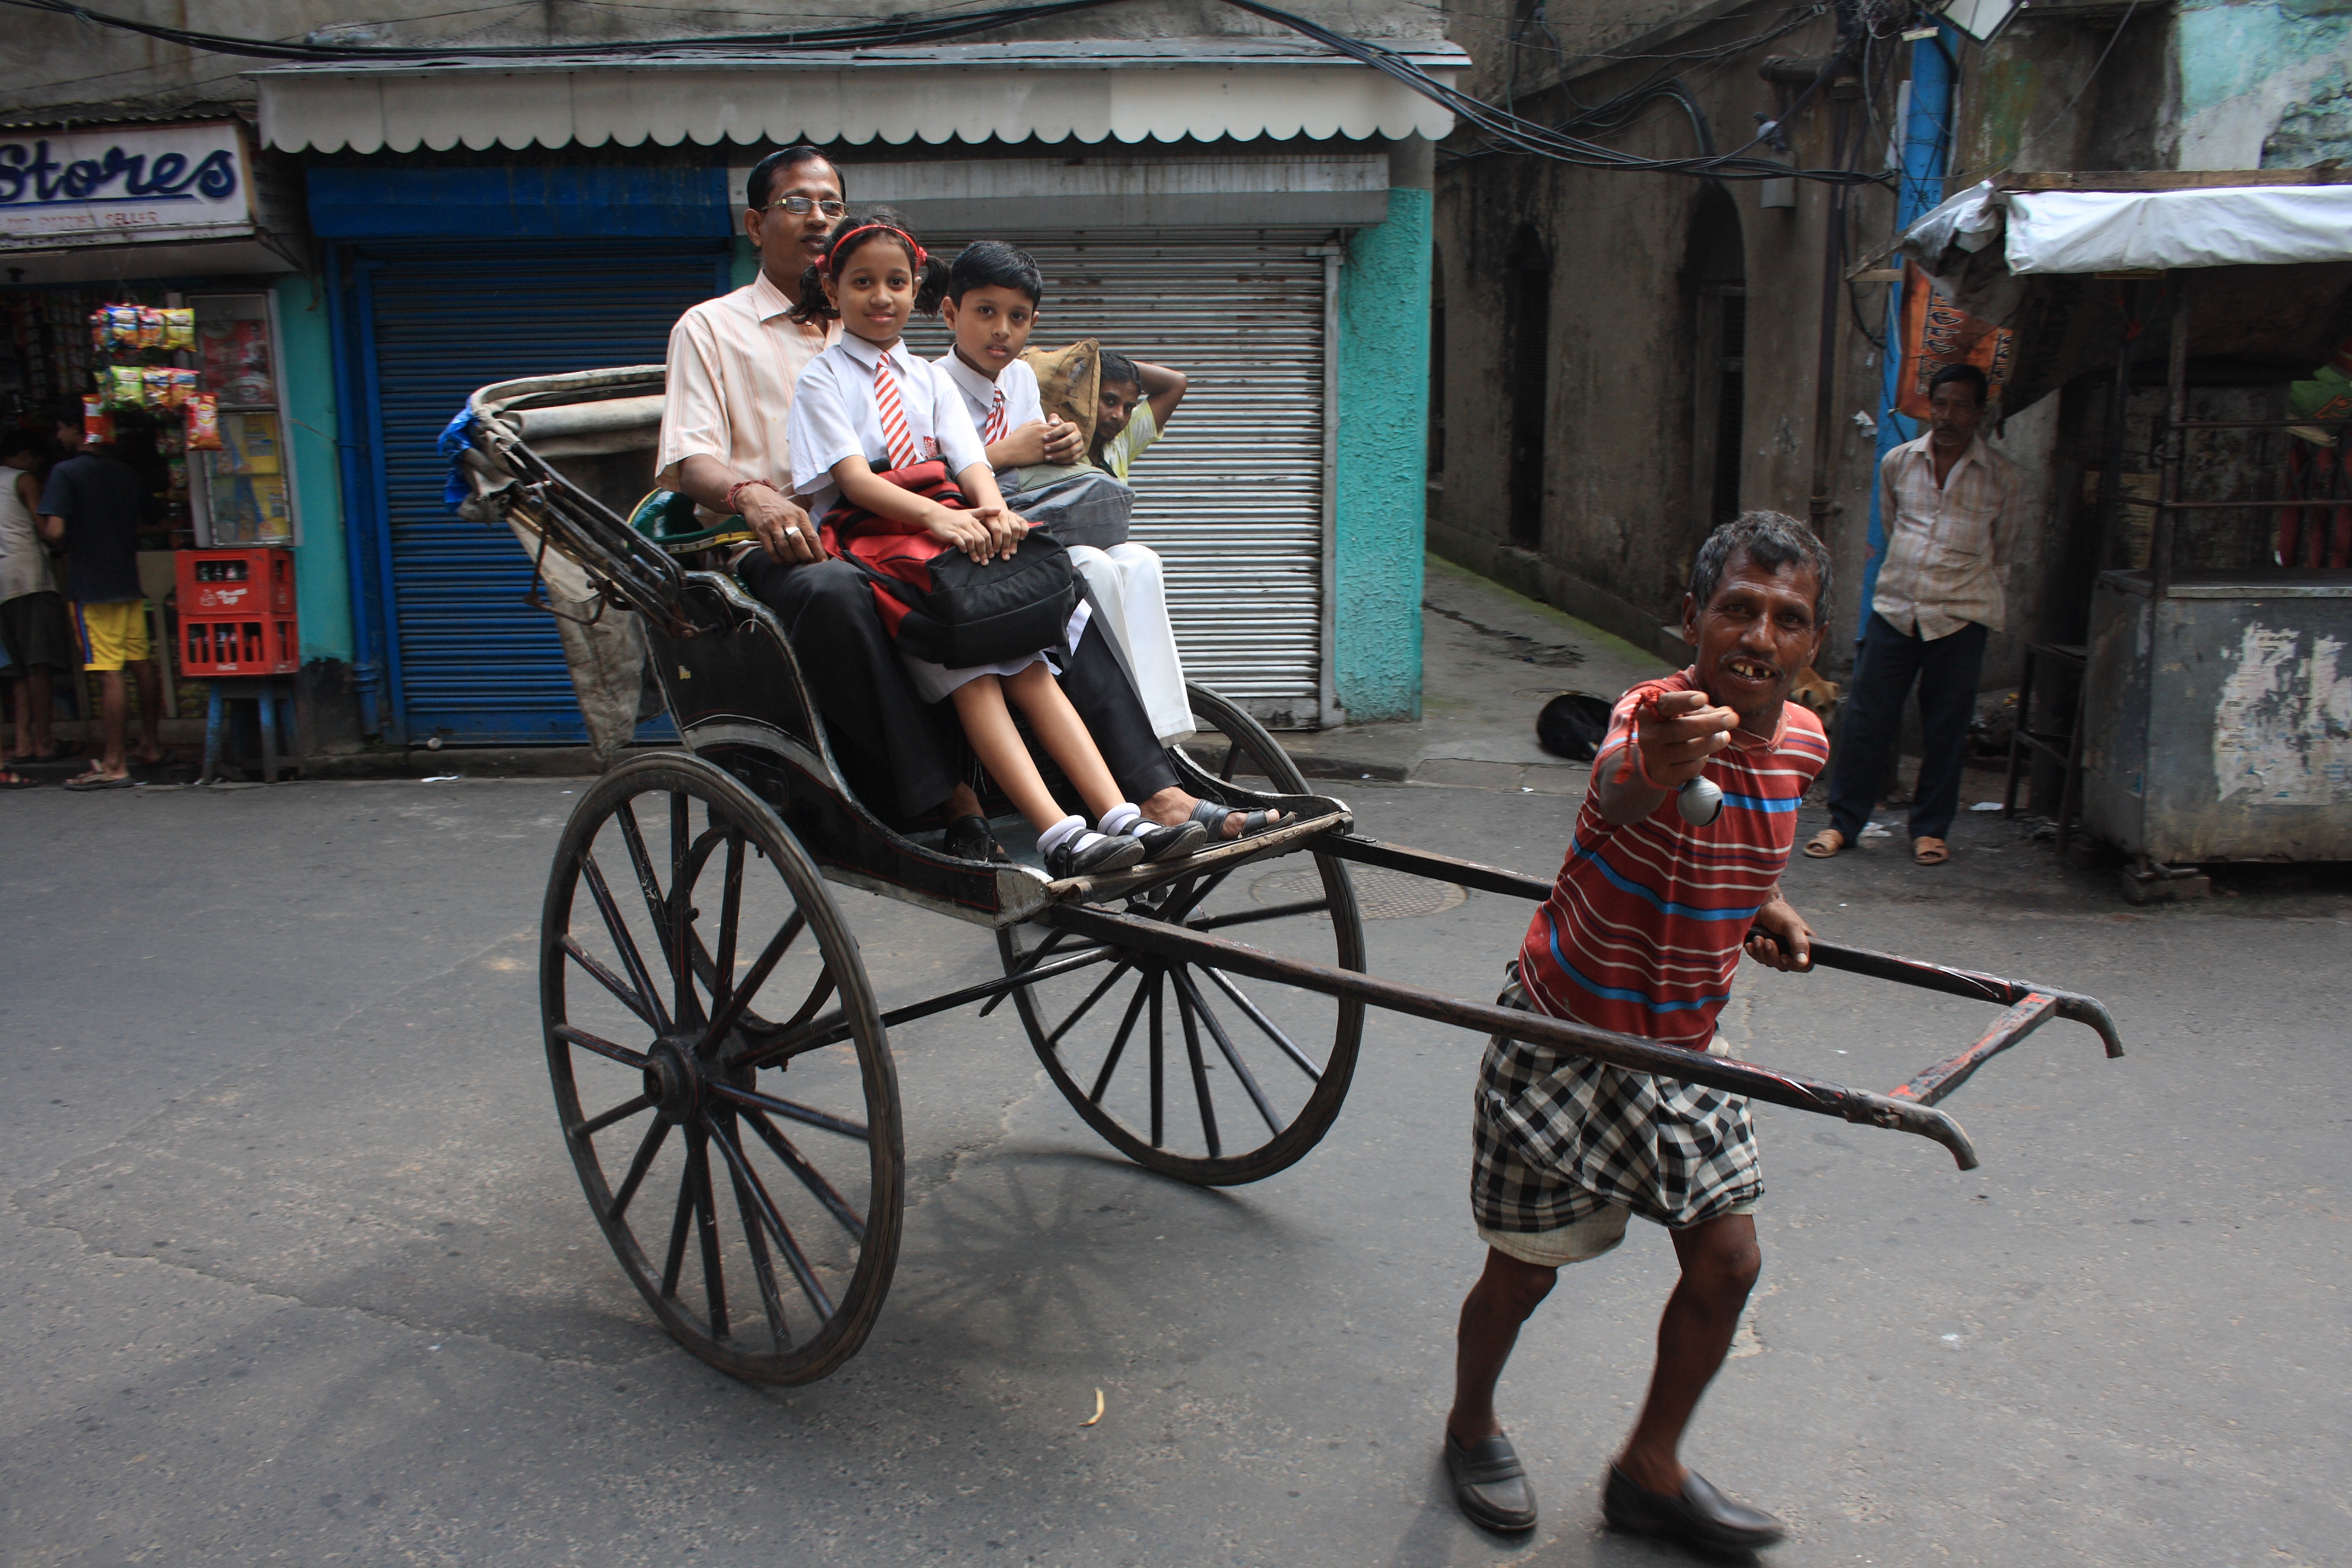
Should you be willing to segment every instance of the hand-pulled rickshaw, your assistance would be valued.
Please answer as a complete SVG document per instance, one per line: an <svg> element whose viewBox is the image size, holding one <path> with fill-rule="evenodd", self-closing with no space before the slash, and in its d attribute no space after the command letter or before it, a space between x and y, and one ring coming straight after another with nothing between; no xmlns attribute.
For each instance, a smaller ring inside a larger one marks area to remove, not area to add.
<svg viewBox="0 0 2352 1568"><path fill-rule="evenodd" d="M1548 880L1365 837L1343 801L1317 793L1260 723L1208 689L1191 689L1197 736L1168 753L1185 788L1207 800L1290 814L1285 826L1173 862L1055 881L1034 865L955 859L929 835L898 832L846 788L782 626L724 572L701 568L692 521L641 505L630 517L598 474L643 476L647 441L626 434L658 421L661 366L510 380L470 399L472 462L496 506L532 540L585 571L604 613L637 616L682 746L635 753L583 793L561 837L544 900L540 975L545 1049L562 1130L593 1212L625 1269L667 1331L699 1359L749 1380L797 1384L827 1375L857 1351L879 1314L901 1243L904 1152L891 1027L965 1006L1012 1007L1051 1080L1086 1123L1137 1163L1191 1184L1242 1184L1284 1170L1313 1148L1337 1118L1356 1066L1367 1006L1529 1041L1791 1108L1935 1139L1967 1170L1979 1163L1967 1134L1937 1103L2053 1016L2090 1025L2114 1058L2123 1047L2102 1003L2062 990L1817 941L1813 963L2007 1007L1981 1039L1885 1094L1871 1093L1369 975L1351 863L1539 901ZM993 932L1003 976L886 1006L827 884L856 888Z"/></svg>

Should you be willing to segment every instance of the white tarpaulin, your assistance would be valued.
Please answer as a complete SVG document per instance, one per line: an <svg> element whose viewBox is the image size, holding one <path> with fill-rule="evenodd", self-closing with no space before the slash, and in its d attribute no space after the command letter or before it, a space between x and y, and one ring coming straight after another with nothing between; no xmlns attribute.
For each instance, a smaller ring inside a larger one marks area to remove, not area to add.
<svg viewBox="0 0 2352 1568"><path fill-rule="evenodd" d="M2144 193L2082 192L2000 192L1988 181L1959 193L1914 224L1900 247L1933 273L1948 246L1975 252L2005 227L2005 264L2012 276L2352 260L2352 186L2237 186Z"/></svg>

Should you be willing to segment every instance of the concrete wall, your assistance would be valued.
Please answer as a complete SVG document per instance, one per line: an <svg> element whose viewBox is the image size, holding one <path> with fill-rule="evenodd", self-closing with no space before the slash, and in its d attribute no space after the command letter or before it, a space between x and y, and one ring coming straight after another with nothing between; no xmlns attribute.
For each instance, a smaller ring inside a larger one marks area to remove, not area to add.
<svg viewBox="0 0 2352 1568"><path fill-rule="evenodd" d="M1421 626L1429 335L1428 310L1433 195L1424 185L1392 186L1386 222L1352 234L1339 285L1338 461L1335 530L1334 686L1349 722L1418 719L1421 709Z"/></svg>
<svg viewBox="0 0 2352 1568"><path fill-rule="evenodd" d="M2300 168L2326 159L2352 157L2352 6L2336 0L2254 1L2183 0L2178 18L2180 46L2181 167L2208 169Z"/></svg>

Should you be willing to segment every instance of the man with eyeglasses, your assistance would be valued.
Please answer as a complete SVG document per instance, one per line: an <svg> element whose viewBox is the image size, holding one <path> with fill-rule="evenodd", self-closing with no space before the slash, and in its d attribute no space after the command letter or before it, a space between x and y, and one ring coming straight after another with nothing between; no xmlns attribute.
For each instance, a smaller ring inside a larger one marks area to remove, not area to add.
<svg viewBox="0 0 2352 1568"><path fill-rule="evenodd" d="M799 374L841 333L840 325L793 321L804 272L820 256L825 236L846 213L842 175L816 148L800 145L768 155L749 173L740 227L761 258L759 275L746 287L689 309L672 330L657 482L691 497L706 526L738 516L761 542L735 563L744 587L778 614L825 719L829 738L852 789L877 814L907 822L945 808L950 821L980 812L971 786L958 775L962 749L955 721L920 703L874 609L871 592L851 566L824 557L813 519L793 500L787 422ZM1181 790L1134 689L1099 626L1090 622L1062 668L1062 684L1122 789L1156 825L1182 824L1200 803Z"/></svg>

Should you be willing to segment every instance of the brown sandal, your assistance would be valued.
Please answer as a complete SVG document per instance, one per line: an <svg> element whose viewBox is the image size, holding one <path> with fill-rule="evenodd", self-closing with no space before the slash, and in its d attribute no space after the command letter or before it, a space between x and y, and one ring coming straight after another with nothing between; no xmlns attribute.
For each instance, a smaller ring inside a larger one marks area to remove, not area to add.
<svg viewBox="0 0 2352 1568"><path fill-rule="evenodd" d="M1923 866L1933 866L1946 863L1949 858L1949 851L1944 839L1924 837L1914 839L1914 863Z"/></svg>
<svg viewBox="0 0 2352 1568"><path fill-rule="evenodd" d="M1809 858L1824 858L1833 857L1845 847L1846 841L1842 832L1832 827L1826 827L1815 835L1803 848L1803 854Z"/></svg>

